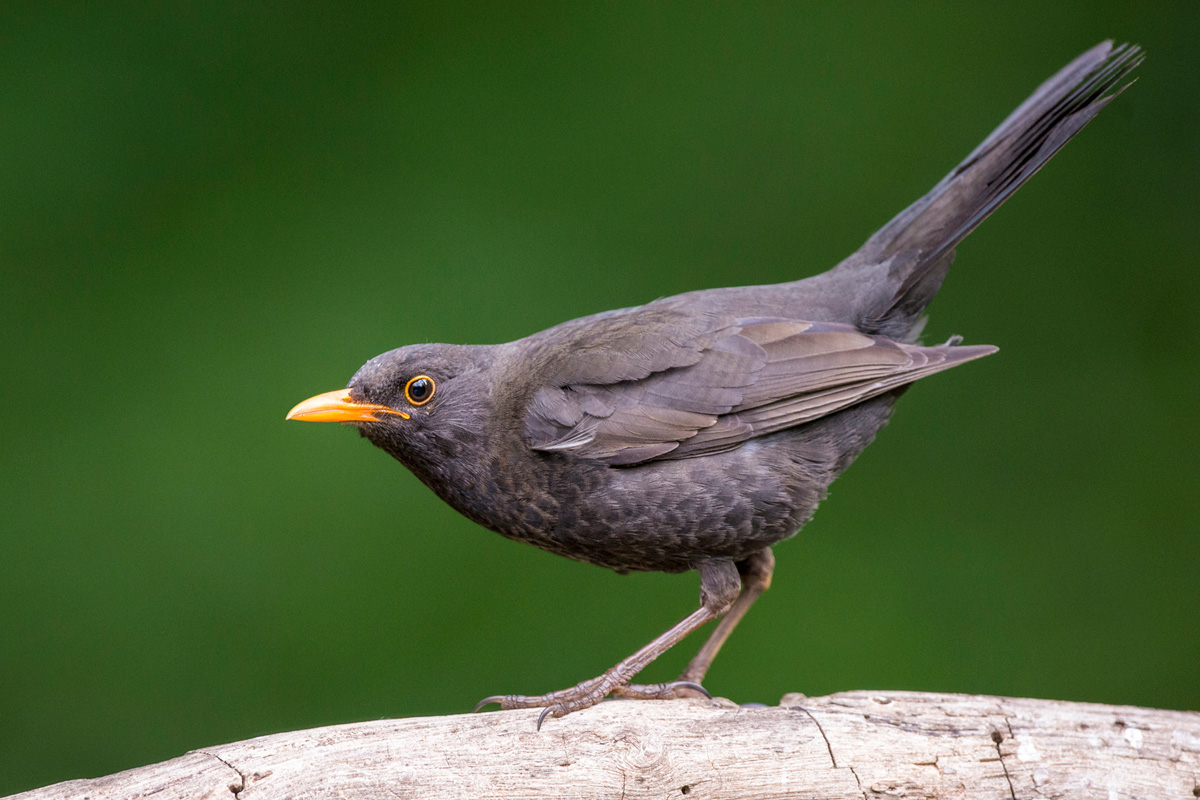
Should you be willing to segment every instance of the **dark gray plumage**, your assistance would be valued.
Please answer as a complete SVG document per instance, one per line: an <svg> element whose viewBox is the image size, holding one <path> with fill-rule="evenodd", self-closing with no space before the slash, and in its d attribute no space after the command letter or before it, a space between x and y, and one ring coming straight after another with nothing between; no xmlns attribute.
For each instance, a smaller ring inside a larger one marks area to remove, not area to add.
<svg viewBox="0 0 1200 800"><path fill-rule="evenodd" d="M1079 57L1044 84L933 190L889 222L850 257L826 273L791 283L698 291L571 321L509 344L490 346L416 345L385 353L360 368L334 413L327 394L298 406L291 416L354 422L365 437L397 458L453 507L493 531L568 557L619 570L701 571L703 607L686 621L597 679L548 696L496 698L507 707L543 705L556 716L591 704L610 692L642 697L672 696L693 691L724 639L770 578L770 545L792 535L810 517L829 486L886 424L896 399L912 381L996 351L989 345L917 345L923 311L938 290L960 242L1121 91L1119 85L1141 59L1139 48L1101 44ZM679 683L642 688L628 683L634 672L693 628L729 612ZM428 380L428 397L405 396L418 375Z"/></svg>

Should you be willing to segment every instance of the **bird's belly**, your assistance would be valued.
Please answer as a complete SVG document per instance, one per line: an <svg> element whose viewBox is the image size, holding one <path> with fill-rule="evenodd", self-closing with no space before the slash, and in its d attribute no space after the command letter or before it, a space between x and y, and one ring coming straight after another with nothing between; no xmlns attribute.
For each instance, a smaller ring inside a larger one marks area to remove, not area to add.
<svg viewBox="0 0 1200 800"><path fill-rule="evenodd" d="M794 534L811 517L833 479L850 464L887 421L900 389L808 424L751 440L733 451L691 459L655 461L632 467L615 467L566 455L508 448L510 455L473 472L470 480L428 482L447 502L476 522L503 535L573 559L621 571L685 572L714 557L739 560Z"/></svg>
<svg viewBox="0 0 1200 800"><path fill-rule="evenodd" d="M741 559L791 535L810 517L832 476L818 465L789 455L780 443L768 438L754 441L730 453L676 461L660 461L630 468L616 468L556 455L542 456L541 480L535 487L506 485L505 475L495 475L495 491L483 493L515 500L469 516L505 536L577 560L621 571L687 571L712 558Z"/></svg>

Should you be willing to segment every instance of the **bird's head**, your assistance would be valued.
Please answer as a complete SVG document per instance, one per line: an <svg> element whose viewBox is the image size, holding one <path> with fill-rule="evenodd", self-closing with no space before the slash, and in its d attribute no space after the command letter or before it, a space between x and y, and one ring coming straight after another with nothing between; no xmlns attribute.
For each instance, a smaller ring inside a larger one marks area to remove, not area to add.
<svg viewBox="0 0 1200 800"><path fill-rule="evenodd" d="M492 361L492 348L485 346L461 346L442 344L419 344L388 351L370 360L359 369L346 388L318 395L299 403L286 416L290 420L349 423L355 425L363 436L425 478L442 471L448 459L458 458L481 438L490 408L488 369Z"/></svg>

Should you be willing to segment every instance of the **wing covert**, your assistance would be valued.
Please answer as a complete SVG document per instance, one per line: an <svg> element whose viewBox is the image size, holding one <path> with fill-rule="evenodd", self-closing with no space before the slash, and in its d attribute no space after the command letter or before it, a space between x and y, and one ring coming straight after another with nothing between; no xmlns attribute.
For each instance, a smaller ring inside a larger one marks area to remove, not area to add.
<svg viewBox="0 0 1200 800"><path fill-rule="evenodd" d="M569 351L555 375L580 377L554 380L535 393L527 409L525 433L532 449L549 452L563 452L617 466L628 466L652 460L698 457L736 448L749 439L809 422L941 370L995 351L991 346L960 347L950 343L933 347L904 344L864 333L850 325L774 318L708 319L706 326L664 326L661 312L656 314L655 339L648 345L643 334L626 335L626 330L609 330Z"/></svg>

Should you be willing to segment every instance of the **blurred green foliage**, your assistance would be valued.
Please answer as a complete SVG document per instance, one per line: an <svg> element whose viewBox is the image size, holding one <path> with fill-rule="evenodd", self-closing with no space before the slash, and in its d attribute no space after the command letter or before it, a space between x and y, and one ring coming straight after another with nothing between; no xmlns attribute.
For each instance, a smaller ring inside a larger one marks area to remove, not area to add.
<svg viewBox="0 0 1200 800"><path fill-rule="evenodd" d="M292 403L343 384L368 356L409 342L501 342L579 315L695 288L786 280L827 269L944 174L1045 77L1103 37L1138 41L1149 51L1138 82L961 248L926 335L999 344L1000 355L922 383L900 402L896 422L844 478L802 536L779 546L775 586L744 622L709 676L711 690L743 702L867 687L974 692L1200 709L1198 258L1200 6L1189 3L508 4L198 4L4 4L0 48L0 328L4 341L0 521L0 794L165 759L197 747L275 731L378 717L463 712L485 694L559 689L607 668L695 606L696 576L616 575L541 553L473 527L349 429L283 423ZM700 643L691 641L651 668L650 679L671 677Z"/></svg>

